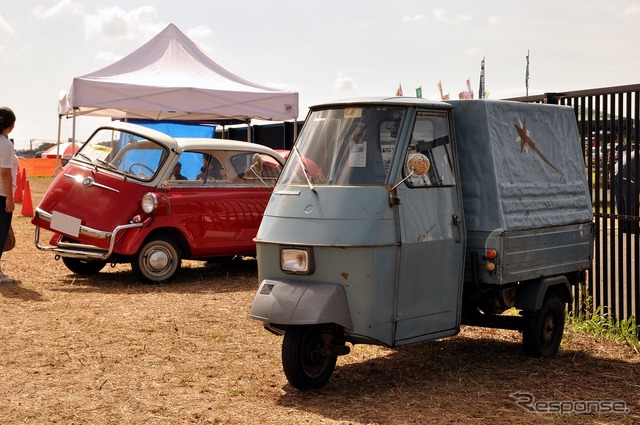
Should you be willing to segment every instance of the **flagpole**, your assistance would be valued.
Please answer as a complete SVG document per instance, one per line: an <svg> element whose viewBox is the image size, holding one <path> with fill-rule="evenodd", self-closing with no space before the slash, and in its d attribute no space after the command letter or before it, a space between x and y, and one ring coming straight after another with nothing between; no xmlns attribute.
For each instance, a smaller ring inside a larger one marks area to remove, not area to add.
<svg viewBox="0 0 640 425"><path fill-rule="evenodd" d="M530 60L529 54L529 50L528 50L526 58L526 73L525 78L526 92L526 96L530 95L529 94L529 58Z"/></svg>
<svg viewBox="0 0 640 425"><path fill-rule="evenodd" d="M485 81L484 82L485 76L485 57L483 57L481 64L481 70L480 74L479 85L478 98L480 99L484 99Z"/></svg>

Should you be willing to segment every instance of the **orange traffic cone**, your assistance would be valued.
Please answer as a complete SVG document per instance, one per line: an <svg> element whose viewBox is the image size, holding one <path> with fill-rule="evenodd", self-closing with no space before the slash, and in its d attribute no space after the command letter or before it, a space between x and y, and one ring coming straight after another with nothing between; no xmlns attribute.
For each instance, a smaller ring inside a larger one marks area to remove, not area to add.
<svg viewBox="0 0 640 425"><path fill-rule="evenodd" d="M21 203L23 199L23 193L24 183L22 177L22 172L18 172L18 174L16 177L16 190L14 194L14 202L17 203Z"/></svg>
<svg viewBox="0 0 640 425"><path fill-rule="evenodd" d="M29 217L33 217L34 214L32 201L30 191L29 181L25 179L24 188L24 197L22 205L22 216Z"/></svg>

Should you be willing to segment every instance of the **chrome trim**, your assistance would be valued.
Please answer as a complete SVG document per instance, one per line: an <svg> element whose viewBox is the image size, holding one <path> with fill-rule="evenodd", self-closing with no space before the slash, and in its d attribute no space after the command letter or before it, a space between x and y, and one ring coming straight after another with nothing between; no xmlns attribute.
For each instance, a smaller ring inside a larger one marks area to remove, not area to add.
<svg viewBox="0 0 640 425"><path fill-rule="evenodd" d="M83 187L87 187L94 186L110 190L119 194L119 190L113 188L99 183L96 183L94 178L92 176L88 176L83 178L80 176L74 176L70 174L66 173L63 175L78 182L82 183Z"/></svg>
<svg viewBox="0 0 640 425"><path fill-rule="evenodd" d="M58 246L50 245L41 245L39 240L40 232L40 226L36 226L35 233L35 244L38 249L46 251L52 251L64 257L107 260L112 254L119 233L126 230L143 226L142 222L140 223L132 223L118 226L111 232L105 232L89 228L85 226L81 226L80 234L101 239L106 239L110 238L109 248L106 250L90 245L78 243L62 243ZM50 223L51 219L51 215L38 208L35 211L36 216ZM98 235L97 237L91 235Z"/></svg>
<svg viewBox="0 0 640 425"><path fill-rule="evenodd" d="M109 239L112 235L112 232L103 231L91 228L87 226L80 225L80 235L103 240ZM38 207L34 211L36 217L41 219L46 222L50 224L51 222L52 214L46 212Z"/></svg>

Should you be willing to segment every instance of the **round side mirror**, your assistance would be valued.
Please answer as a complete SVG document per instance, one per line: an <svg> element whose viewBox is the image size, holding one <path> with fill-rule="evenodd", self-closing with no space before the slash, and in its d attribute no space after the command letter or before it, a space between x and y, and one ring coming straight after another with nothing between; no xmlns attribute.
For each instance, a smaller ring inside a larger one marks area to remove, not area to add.
<svg viewBox="0 0 640 425"><path fill-rule="evenodd" d="M262 172L263 166L263 161L261 156L257 153L255 153L252 158L252 163L251 168L258 174Z"/></svg>
<svg viewBox="0 0 640 425"><path fill-rule="evenodd" d="M424 154L418 153L414 153L408 158L407 163L407 167L409 171L413 174L418 176L426 174L430 168L430 162L428 158Z"/></svg>

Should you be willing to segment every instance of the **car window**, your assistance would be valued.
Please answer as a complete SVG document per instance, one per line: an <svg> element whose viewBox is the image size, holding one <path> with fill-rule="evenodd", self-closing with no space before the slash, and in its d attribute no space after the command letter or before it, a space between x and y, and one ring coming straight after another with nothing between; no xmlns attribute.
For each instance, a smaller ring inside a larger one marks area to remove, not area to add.
<svg viewBox="0 0 640 425"><path fill-rule="evenodd" d="M274 186L281 171L282 167L277 160L269 155L250 152L232 153L229 157L232 171L235 175L233 182L245 185L261 185Z"/></svg>
<svg viewBox="0 0 640 425"><path fill-rule="evenodd" d="M407 159L416 152L426 156L430 165L428 172L423 175L411 175L406 182L409 187L451 186L455 184L454 176L450 158L450 152L449 121L444 113L436 112L418 111L406 157ZM410 172L405 165L403 172L404 177L409 176Z"/></svg>
<svg viewBox="0 0 640 425"><path fill-rule="evenodd" d="M170 178L173 184L188 184L201 183L205 185L237 185L260 186L274 186L281 171L282 167L276 159L266 154L258 154L254 152L234 151L203 151L199 152L185 151L180 156L178 160L179 166L172 171ZM255 154L259 157L259 162ZM261 167L256 162L260 163Z"/></svg>
<svg viewBox="0 0 640 425"><path fill-rule="evenodd" d="M168 152L166 147L154 141L135 134L108 129L98 129L91 137L78 153L76 160L90 163L94 166L108 169L113 172L121 173L127 176L144 181L152 180L168 156Z"/></svg>

